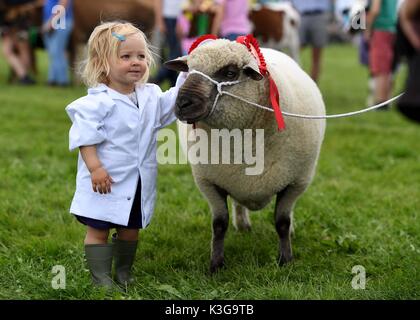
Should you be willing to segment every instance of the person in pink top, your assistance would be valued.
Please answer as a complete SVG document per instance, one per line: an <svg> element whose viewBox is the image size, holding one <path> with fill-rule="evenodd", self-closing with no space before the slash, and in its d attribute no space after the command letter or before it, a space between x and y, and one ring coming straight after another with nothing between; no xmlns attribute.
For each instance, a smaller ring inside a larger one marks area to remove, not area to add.
<svg viewBox="0 0 420 320"><path fill-rule="evenodd" d="M249 8L248 0L215 0L215 4L214 8L215 12L215 15L212 27L212 34L218 35L224 38L231 40L235 40L239 36L249 34L251 31L251 26L248 18Z"/></svg>

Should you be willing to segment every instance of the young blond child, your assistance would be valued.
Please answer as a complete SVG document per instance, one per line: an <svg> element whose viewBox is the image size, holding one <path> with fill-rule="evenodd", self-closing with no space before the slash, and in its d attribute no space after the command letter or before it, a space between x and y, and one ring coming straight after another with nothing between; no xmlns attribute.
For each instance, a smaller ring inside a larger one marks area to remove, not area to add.
<svg viewBox="0 0 420 320"><path fill-rule="evenodd" d="M173 109L178 90L185 79L185 74L179 76L175 87L163 93L158 86L146 83L153 59L144 33L129 23L119 22L109 22L96 26L88 41L88 55L83 72L83 79L89 88L87 95L74 101L66 107L66 112L73 123L69 133L69 150L80 149L76 182L76 189L70 210L81 223L88 226L84 242L86 259L94 284L110 288L115 287L111 274L113 257L115 264L115 279L118 284L125 286L134 281L131 272L137 248L139 229L144 228L149 224L153 214L156 196L156 179L157 171L156 148L156 137L158 129L168 125L176 119ZM109 231L116 227L116 233L112 238L112 242L108 243Z"/></svg>

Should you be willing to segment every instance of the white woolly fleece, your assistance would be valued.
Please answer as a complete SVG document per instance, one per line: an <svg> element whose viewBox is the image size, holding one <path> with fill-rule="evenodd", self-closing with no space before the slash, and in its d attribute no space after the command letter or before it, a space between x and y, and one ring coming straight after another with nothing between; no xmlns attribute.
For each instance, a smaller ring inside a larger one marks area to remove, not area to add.
<svg viewBox="0 0 420 320"><path fill-rule="evenodd" d="M287 129L278 133L273 113L250 106L246 106L241 102L230 97L223 96L214 116L220 119L236 119L240 124L242 119L256 118L250 128L263 128L265 136L264 145L264 170L262 174L253 176L245 174L246 164L192 165L192 169L195 180L202 193L206 196L213 211L220 205L215 194L215 185L227 191L236 202L252 210L258 210L262 208L271 200L272 196L289 186L294 188L298 194L302 193L311 182L315 169L325 131L325 120L309 120L284 117ZM269 49L262 49L267 65L268 70L276 83L280 94L280 104L283 111L301 114L320 115L325 114L324 102L317 86L307 74L288 56L280 52ZM244 45L238 43L220 39L207 44L194 50L188 58L188 68L201 71L210 76L223 66L232 63L236 64L240 67L246 65L253 58ZM231 89L234 94L253 99L254 102L268 104L269 99L267 87L268 83L266 79L261 81L248 81ZM193 126L178 122L180 132L187 130L191 131ZM198 122L197 127L208 131L212 128L202 122ZM209 145L209 154L213 151Z"/></svg>

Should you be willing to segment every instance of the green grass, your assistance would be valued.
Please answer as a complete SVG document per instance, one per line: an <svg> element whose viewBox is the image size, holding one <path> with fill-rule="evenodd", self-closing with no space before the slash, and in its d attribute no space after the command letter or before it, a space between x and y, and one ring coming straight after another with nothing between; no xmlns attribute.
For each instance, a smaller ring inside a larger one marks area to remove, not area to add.
<svg viewBox="0 0 420 320"><path fill-rule="evenodd" d="M211 216L206 202L195 186L188 165L159 166L157 207L151 225L141 232L141 240L135 264L136 284L125 294L114 294L110 298L121 299L418 299L420 278L420 187L420 126L409 122L393 110L389 112L374 112L351 118L329 120L317 173L312 185L297 204L295 211L294 263L280 269L276 264L278 239L273 224L273 203L263 210L251 214L253 228L250 233L238 233L230 226L225 242L226 268L211 278L207 272L210 258ZM0 67L0 299L101 299L106 295L92 288L83 260L84 227L67 212L75 187L76 153L68 153L68 130L71 124L63 109L68 103L85 94L85 88L53 89L40 85L28 88L6 85L6 64L2 58ZM320 85L330 114L351 111L365 106L367 71L357 63L356 50L349 46L331 46L325 51L324 68ZM67 280L65 290L54 290L51 285L53 265L65 265ZM352 290L352 268L356 265L363 265L367 273L366 290ZM38 52L40 74L39 79L45 82L46 64L45 55ZM395 92L401 91L404 78L399 74ZM309 64L308 51L303 56L305 70Z"/></svg>

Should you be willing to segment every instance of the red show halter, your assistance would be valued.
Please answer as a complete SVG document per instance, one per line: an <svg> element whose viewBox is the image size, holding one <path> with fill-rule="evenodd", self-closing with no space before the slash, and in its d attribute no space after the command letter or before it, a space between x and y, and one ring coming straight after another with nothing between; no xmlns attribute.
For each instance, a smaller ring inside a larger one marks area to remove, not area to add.
<svg viewBox="0 0 420 320"><path fill-rule="evenodd" d="M249 51L254 57L257 61L261 75L269 79L270 100L272 105L279 131L285 129L285 125L280 106L279 93L278 89L274 81L269 73L267 69L265 60L263 55L260 50L258 42L250 33L246 36L239 36L236 40L237 42L246 46ZM219 39L214 35L210 34L206 34L201 36L194 41L189 50L188 53L189 54L195 49L203 42L207 40L214 40Z"/></svg>

